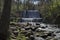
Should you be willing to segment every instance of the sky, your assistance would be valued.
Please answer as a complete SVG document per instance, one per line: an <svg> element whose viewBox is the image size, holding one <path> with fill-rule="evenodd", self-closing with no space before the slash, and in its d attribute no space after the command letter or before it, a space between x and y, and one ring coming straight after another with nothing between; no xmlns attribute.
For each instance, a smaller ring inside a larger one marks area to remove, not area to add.
<svg viewBox="0 0 60 40"><path fill-rule="evenodd" d="M38 1L32 1L31 3L35 4L36 5L40 2Z"/></svg>

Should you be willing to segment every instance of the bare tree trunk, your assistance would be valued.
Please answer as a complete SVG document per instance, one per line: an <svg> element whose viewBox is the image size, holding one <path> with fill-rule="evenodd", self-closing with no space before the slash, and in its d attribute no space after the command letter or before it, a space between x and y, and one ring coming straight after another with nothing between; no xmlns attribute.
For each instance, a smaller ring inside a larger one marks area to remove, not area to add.
<svg viewBox="0 0 60 40"><path fill-rule="evenodd" d="M11 5L11 0L4 0L4 5L2 14L0 22L0 40L7 40L7 39L9 35L8 36L9 32L8 34L9 25L10 17Z"/></svg>

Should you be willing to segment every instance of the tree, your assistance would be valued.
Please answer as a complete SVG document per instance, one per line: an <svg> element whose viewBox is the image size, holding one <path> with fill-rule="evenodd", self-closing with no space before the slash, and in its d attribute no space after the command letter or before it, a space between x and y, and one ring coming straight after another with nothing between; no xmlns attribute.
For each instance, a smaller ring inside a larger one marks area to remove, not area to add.
<svg viewBox="0 0 60 40"><path fill-rule="evenodd" d="M9 24L10 16L11 4L11 0L4 0L4 4L2 14L0 22L0 40L7 40L8 36L9 32L8 34Z"/></svg>

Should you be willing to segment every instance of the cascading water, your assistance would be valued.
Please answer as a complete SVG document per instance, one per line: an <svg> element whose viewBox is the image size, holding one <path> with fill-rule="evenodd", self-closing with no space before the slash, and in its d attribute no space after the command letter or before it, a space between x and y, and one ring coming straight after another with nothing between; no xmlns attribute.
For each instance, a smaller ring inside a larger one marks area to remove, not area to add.
<svg viewBox="0 0 60 40"><path fill-rule="evenodd" d="M31 22L41 22L42 20L41 21L42 17L38 10L29 10L22 13L22 22L28 21Z"/></svg>

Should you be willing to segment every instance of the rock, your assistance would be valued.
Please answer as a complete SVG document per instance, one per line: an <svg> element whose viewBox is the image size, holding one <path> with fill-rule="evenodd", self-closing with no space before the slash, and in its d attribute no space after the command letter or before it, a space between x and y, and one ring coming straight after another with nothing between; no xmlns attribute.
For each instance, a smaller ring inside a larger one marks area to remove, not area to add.
<svg viewBox="0 0 60 40"><path fill-rule="evenodd" d="M23 31L25 31L25 29L23 28L20 29Z"/></svg>
<svg viewBox="0 0 60 40"><path fill-rule="evenodd" d="M45 39L49 36L46 35L42 35L44 36L39 36Z"/></svg>
<svg viewBox="0 0 60 40"><path fill-rule="evenodd" d="M46 40L41 37L35 37L35 40Z"/></svg>
<svg viewBox="0 0 60 40"><path fill-rule="evenodd" d="M18 31L13 31L13 32L16 38L18 35Z"/></svg>
<svg viewBox="0 0 60 40"><path fill-rule="evenodd" d="M34 36L32 35L30 35L30 40L34 40Z"/></svg>
<svg viewBox="0 0 60 40"><path fill-rule="evenodd" d="M26 40L30 40L27 36L26 39Z"/></svg>

